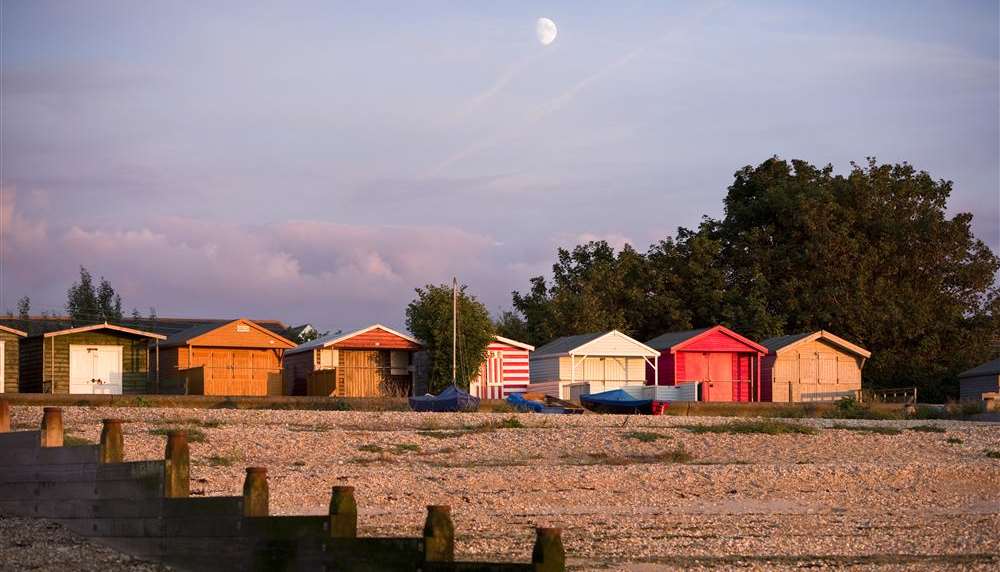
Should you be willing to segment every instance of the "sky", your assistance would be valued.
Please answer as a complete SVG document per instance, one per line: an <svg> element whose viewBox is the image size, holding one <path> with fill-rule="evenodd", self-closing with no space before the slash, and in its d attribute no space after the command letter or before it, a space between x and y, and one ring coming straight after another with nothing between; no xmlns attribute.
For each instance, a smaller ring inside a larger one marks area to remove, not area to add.
<svg viewBox="0 0 1000 572"><path fill-rule="evenodd" d="M380 2L63 2L0 0L0 224L0 310L14 307L19 297L30 295L34 311L60 312L80 265L112 281L127 307L166 316L275 319L341 330L377 322L401 328L414 287L459 278L493 313L510 306L512 290L527 290L531 276L549 274L557 249L597 238L642 249L707 216L722 216L722 200L736 170L776 155L849 171L851 161L907 162L939 179L955 181L949 212L972 212L975 234L1000 253L1000 3L993 1L638 2ZM544 47L535 38L535 21L544 15L559 26L556 41Z"/></svg>

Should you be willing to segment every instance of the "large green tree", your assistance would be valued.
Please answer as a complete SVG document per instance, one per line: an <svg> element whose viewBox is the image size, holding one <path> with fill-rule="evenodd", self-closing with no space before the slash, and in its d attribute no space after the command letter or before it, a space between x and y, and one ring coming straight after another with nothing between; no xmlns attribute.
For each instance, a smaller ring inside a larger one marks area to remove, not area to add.
<svg viewBox="0 0 1000 572"><path fill-rule="evenodd" d="M424 343L430 355L429 381L430 389L435 392L448 386L452 380L453 299L451 285L441 284L415 289L417 296L406 308L406 325L410 332ZM457 324L456 381L459 386L468 388L470 381L477 375L486 355L486 349L495 334L494 325L485 306L469 293L463 284L458 290L457 303Z"/></svg>

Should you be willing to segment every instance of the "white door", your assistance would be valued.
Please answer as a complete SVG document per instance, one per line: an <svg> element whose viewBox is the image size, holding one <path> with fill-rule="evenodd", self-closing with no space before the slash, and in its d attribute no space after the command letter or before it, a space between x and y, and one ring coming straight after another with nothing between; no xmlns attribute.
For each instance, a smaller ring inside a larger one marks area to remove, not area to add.
<svg viewBox="0 0 1000 572"><path fill-rule="evenodd" d="M70 393L77 394L122 394L122 358L123 354L121 346L104 346L70 345Z"/></svg>
<svg viewBox="0 0 1000 572"><path fill-rule="evenodd" d="M5 361L6 357L5 350L5 342L0 339L0 393L4 393L5 389Z"/></svg>

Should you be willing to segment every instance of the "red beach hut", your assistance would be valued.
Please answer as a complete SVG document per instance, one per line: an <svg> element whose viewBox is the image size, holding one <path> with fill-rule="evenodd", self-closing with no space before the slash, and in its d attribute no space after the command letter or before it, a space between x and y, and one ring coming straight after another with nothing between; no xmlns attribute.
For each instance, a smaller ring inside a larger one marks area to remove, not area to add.
<svg viewBox="0 0 1000 572"><path fill-rule="evenodd" d="M688 383L699 383L700 401L735 402L761 401L760 370L762 357L768 353L766 348L720 325L708 328L666 333L645 343L658 352L659 385L678 385ZM653 369L647 366L647 384L653 384Z"/></svg>

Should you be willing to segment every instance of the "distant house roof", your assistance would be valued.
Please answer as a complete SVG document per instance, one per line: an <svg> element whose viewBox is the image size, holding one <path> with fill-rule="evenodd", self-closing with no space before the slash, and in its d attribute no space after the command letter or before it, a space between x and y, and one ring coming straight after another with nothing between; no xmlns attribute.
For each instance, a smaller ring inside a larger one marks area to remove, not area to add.
<svg viewBox="0 0 1000 572"><path fill-rule="evenodd" d="M109 330L152 339L163 340L167 338L161 334L153 333L107 323L96 324L48 332L41 334L44 337L51 337L100 330Z"/></svg>
<svg viewBox="0 0 1000 572"><path fill-rule="evenodd" d="M720 332L726 336L759 352L767 353L767 349L761 345L721 325L711 327L675 332L665 333L645 343L658 351L678 350L700 338L710 335L715 332Z"/></svg>
<svg viewBox="0 0 1000 572"><path fill-rule="evenodd" d="M515 347L526 350L531 351L535 350L534 346L521 342L508 338L497 335L493 337L496 341Z"/></svg>
<svg viewBox="0 0 1000 572"><path fill-rule="evenodd" d="M0 324L0 331L4 331L15 335L23 337L27 335L27 333L23 331L10 327L5 326Z"/></svg>
<svg viewBox="0 0 1000 572"><path fill-rule="evenodd" d="M762 342L762 345L767 348L768 353L775 354L785 351L799 344L820 339L828 342L845 350L865 358L871 357L871 352L831 333L824 330L817 330L819 331L787 335L778 337L770 338Z"/></svg>
<svg viewBox="0 0 1000 572"><path fill-rule="evenodd" d="M306 343L300 345L286 352L286 356L323 347L328 347L373 330L380 329L386 332L397 336L418 345L424 345L411 336L399 332L380 324L374 324L367 327L347 333L338 332L326 335Z"/></svg>
<svg viewBox="0 0 1000 572"><path fill-rule="evenodd" d="M242 318L238 319L220 322L213 322L205 323L191 327L167 337L160 347L165 348L188 345L192 340L228 325L238 322L242 322L253 328L286 344L289 348L297 346L294 342L284 337L280 334L264 327L249 319Z"/></svg>
<svg viewBox="0 0 1000 572"><path fill-rule="evenodd" d="M627 352L618 353L614 355L647 356L653 357L659 354L656 350L616 330L604 332L598 332L561 337L538 348L531 357L536 358L547 356L570 355L587 355L588 346L595 347L600 340L607 337L618 337L631 346L632 350ZM595 353L591 355L606 355L601 353Z"/></svg>
<svg viewBox="0 0 1000 572"><path fill-rule="evenodd" d="M958 378L965 378L992 375L1000 375L1000 358L998 358L965 371L959 374Z"/></svg>
<svg viewBox="0 0 1000 572"><path fill-rule="evenodd" d="M312 325L307 323L297 326L290 327L284 332L284 336L292 340L298 340L300 336L304 333L311 331L316 331Z"/></svg>
<svg viewBox="0 0 1000 572"><path fill-rule="evenodd" d="M199 325L208 324L222 325L233 320L229 319L207 318L183 318L158 317L137 319L127 318L115 322L140 330L158 333L168 336ZM76 321L67 316L32 316L25 320L13 317L0 317L0 324L24 330L30 335L67 329L84 325L89 325L98 322ZM289 327L279 320L251 320L256 324L277 334L282 335Z"/></svg>

